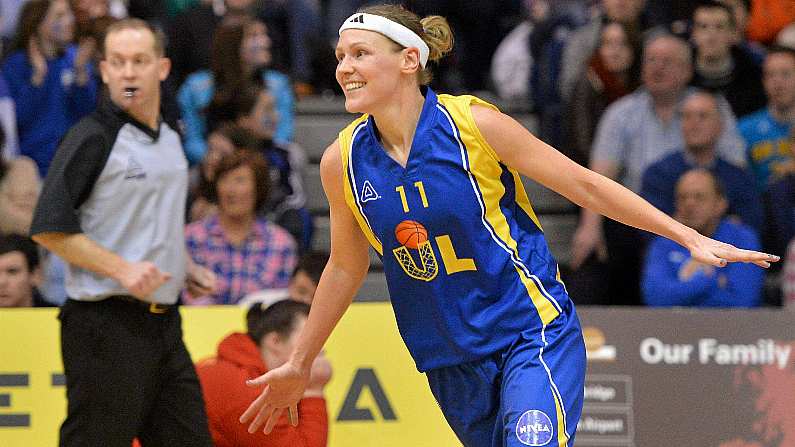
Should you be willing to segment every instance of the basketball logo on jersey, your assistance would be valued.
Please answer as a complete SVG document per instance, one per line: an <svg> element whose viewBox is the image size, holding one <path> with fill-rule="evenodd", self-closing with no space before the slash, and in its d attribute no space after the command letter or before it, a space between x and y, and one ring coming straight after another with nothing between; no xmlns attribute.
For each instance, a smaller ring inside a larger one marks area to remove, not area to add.
<svg viewBox="0 0 795 447"><path fill-rule="evenodd" d="M362 190L360 201L364 203L370 201L380 199L381 197L376 191L372 185L369 180L366 180L363 185Z"/></svg>
<svg viewBox="0 0 795 447"><path fill-rule="evenodd" d="M427 231L421 223L411 220L404 220L397 225L395 229L395 235L401 246L397 248L393 249L393 254L404 271L409 276L415 279L426 281L431 281L437 276L438 270L438 264L433 249L429 240ZM421 267L417 265L409 250L410 249L418 250L421 262Z"/></svg>
<svg viewBox="0 0 795 447"><path fill-rule="evenodd" d="M552 422L548 415L542 411L538 410L528 410L520 416L515 429L516 436L521 443L530 446L543 446L548 444L553 438L553 427Z"/></svg>

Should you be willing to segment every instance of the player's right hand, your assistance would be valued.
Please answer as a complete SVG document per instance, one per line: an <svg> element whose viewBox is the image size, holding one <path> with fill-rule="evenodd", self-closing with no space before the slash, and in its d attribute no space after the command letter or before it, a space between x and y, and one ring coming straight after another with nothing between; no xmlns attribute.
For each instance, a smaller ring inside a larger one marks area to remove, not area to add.
<svg viewBox="0 0 795 447"><path fill-rule="evenodd" d="M255 399L239 419L241 423L251 422L248 428L249 433L255 433L264 422L265 424L263 432L268 435L276 424L285 408L290 411L290 421L293 426L298 424L297 405L305 391L310 379L310 371L302 371L298 366L288 362L255 379L246 382L247 386L255 387L266 386L259 397Z"/></svg>
<svg viewBox="0 0 795 447"><path fill-rule="evenodd" d="M118 280L125 289L136 298L144 300L161 286L171 279L171 274L160 271L152 262L145 261L132 263L120 274Z"/></svg>

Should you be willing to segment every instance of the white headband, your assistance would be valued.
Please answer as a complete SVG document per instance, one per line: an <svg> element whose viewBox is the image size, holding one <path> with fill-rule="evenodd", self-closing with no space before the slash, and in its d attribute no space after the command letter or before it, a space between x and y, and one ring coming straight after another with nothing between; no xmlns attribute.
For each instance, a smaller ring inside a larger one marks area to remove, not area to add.
<svg viewBox="0 0 795 447"><path fill-rule="evenodd" d="M408 28L398 23L384 17L377 15L365 13L355 13L345 20L339 30L340 35L345 29L360 29L378 32L404 47L415 47L419 49L421 66L425 68L429 54L429 47L418 35Z"/></svg>

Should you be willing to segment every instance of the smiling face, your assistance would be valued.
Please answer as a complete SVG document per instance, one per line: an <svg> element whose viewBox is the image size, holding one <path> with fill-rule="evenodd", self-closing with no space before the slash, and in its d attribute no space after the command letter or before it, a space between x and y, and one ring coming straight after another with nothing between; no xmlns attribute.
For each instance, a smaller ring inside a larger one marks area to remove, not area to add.
<svg viewBox="0 0 795 447"><path fill-rule="evenodd" d="M347 112L369 113L386 103L400 88L403 75L401 65L403 52L397 44L379 33L371 31L355 29L347 29L341 33L335 52L338 63L336 70L336 78L345 95Z"/></svg>
<svg viewBox="0 0 795 447"><path fill-rule="evenodd" d="M221 174L217 181L217 191L219 211L224 215L230 218L242 220L251 218L256 213L256 206L257 196L255 175L251 167L247 165L243 165Z"/></svg>

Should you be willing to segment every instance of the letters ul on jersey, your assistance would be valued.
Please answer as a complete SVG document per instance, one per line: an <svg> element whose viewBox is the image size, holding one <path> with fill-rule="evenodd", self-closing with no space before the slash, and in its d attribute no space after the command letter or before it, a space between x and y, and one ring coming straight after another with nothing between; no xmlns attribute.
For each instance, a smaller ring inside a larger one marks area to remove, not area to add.
<svg viewBox="0 0 795 447"><path fill-rule="evenodd" d="M387 155L380 142L377 126L372 116L363 115L339 133L339 141L342 153L346 200L366 237L382 259L392 302L400 332L420 371L463 363L484 357L507 347L522 331L537 334L543 326L570 309L571 305L537 219L517 173L502 163L480 134L471 117L471 104L495 107L473 96L436 95L430 88L423 88L425 101L405 168ZM394 230L403 220L420 223L427 233L404 245L399 242Z"/></svg>

